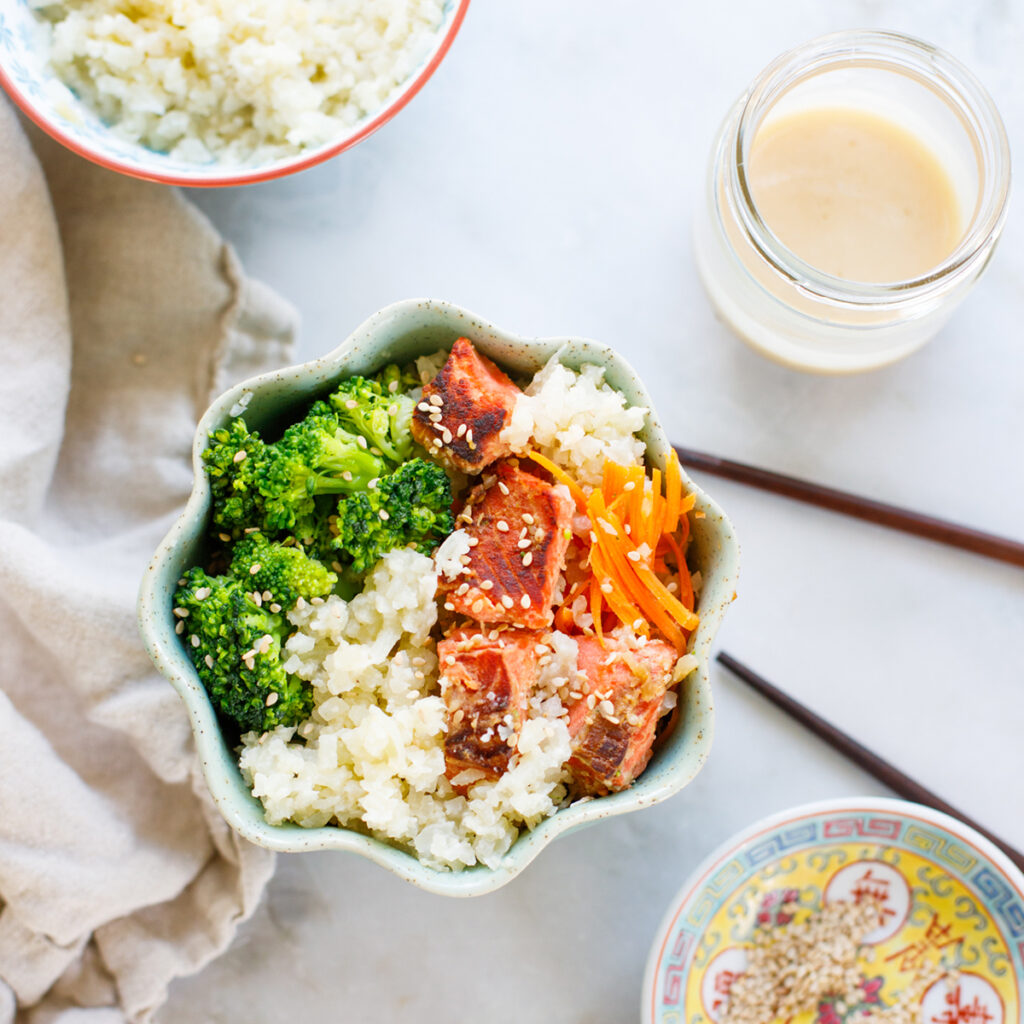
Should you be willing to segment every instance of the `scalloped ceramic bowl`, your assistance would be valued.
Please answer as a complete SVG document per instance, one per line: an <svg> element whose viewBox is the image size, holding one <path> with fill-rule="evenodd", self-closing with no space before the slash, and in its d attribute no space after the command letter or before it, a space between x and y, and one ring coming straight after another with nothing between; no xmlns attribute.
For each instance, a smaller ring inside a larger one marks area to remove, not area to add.
<svg viewBox="0 0 1024 1024"><path fill-rule="evenodd" d="M65 147L100 165L136 178L191 187L215 187L247 184L281 177L316 165L359 143L396 115L426 83L448 51L465 17L470 0L443 0L443 21L434 41L412 74L398 87L381 109L367 116L324 145L268 163L249 165L225 165L212 160L204 165L180 160L120 138L51 71L29 0L0 0L0 84L25 115Z"/></svg>
<svg viewBox="0 0 1024 1024"><path fill-rule="evenodd" d="M374 371L391 361L401 362L450 346L458 336L468 336L483 353L514 374L531 375L553 355L570 367L593 362L606 368L608 381L624 393L631 404L650 406L650 400L636 374L612 349L580 338L526 339L510 334L464 310L444 302L410 300L391 305L368 319L335 351L318 360L251 379L227 391L212 404L198 425L193 451L195 485L185 509L155 553L142 582L139 604L141 633L154 662L183 698L189 713L207 783L226 822L254 843L280 851L344 850L361 854L422 888L448 895L473 895L493 890L511 880L555 837L586 824L655 804L678 792L694 778L706 760L712 740L713 713L708 674L709 649L724 612L733 599L738 570L738 546L729 520L714 502L687 480L705 517L693 521L692 561L704 577L698 608L702 619L691 644L700 666L684 683L679 720L663 739L642 777L629 790L566 807L519 837L496 869L479 866L453 873L426 867L408 852L348 828L269 825L239 772L235 755L223 739L214 710L175 631L171 597L182 571L200 560L210 505L210 491L200 458L209 432L229 419L229 410L248 395L245 417L250 426L273 431L344 376ZM655 464L663 464L669 443L653 414L642 436Z"/></svg>

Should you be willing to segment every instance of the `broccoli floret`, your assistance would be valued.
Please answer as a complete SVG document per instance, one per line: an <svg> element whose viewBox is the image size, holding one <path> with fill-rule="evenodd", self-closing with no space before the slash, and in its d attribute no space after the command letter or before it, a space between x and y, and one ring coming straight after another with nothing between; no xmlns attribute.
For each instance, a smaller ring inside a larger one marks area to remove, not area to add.
<svg viewBox="0 0 1024 1024"><path fill-rule="evenodd" d="M405 393L421 385L421 381L417 372L415 361L400 367L396 364L390 364L374 376L373 380L380 384L382 390L388 394Z"/></svg>
<svg viewBox="0 0 1024 1024"><path fill-rule="evenodd" d="M266 447L257 432L250 432L242 419L236 418L226 427L210 432L210 444L202 454L213 495L213 521L217 526L233 535L237 535L247 526L257 523L261 516L261 498L253 480L253 472L264 460Z"/></svg>
<svg viewBox="0 0 1024 1024"><path fill-rule="evenodd" d="M340 427L338 417L325 402L317 402L305 419L287 429L278 443L266 444L239 419L210 435L211 444L203 455L214 491L213 522L236 538L246 527L257 527L270 537L289 532L303 541L317 535L333 501L318 509L315 499L319 496L345 494L365 489L370 481L386 473L388 465L383 458L370 453L367 440Z"/></svg>
<svg viewBox="0 0 1024 1024"><path fill-rule="evenodd" d="M264 603L275 604L286 610L290 609L299 597L308 599L329 595L338 581L337 575L309 556L299 547L277 543L267 539L262 533L256 532L247 535L235 545L229 573L263 596Z"/></svg>
<svg viewBox="0 0 1024 1024"><path fill-rule="evenodd" d="M365 573L386 553L395 548L411 545L418 550L429 550L453 529L452 498L449 480L443 469L423 459L413 459L388 476L382 478L374 490L355 494L339 503L335 546L349 557L353 571L359 574Z"/></svg>
<svg viewBox="0 0 1024 1024"><path fill-rule="evenodd" d="M343 382L329 398L341 426L363 436L369 444L371 451L378 452L396 466L411 457L413 446L411 423L416 403L400 390L401 372L394 366L394 374L389 376L389 367L374 379L355 376ZM391 383L397 383L394 391L389 390Z"/></svg>
<svg viewBox="0 0 1024 1024"><path fill-rule="evenodd" d="M314 703L310 684L285 672L282 662L282 644L290 629L284 616L256 603L244 582L232 576L211 576L198 567L188 570L175 596L176 614L184 625L183 640L199 676L218 711L238 724L242 731L267 732L280 725L293 726L309 717Z"/></svg>

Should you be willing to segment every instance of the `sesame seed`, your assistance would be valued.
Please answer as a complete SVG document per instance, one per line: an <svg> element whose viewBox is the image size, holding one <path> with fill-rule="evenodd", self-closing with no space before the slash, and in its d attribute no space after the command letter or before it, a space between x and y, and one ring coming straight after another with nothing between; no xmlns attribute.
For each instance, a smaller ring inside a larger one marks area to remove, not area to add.
<svg viewBox="0 0 1024 1024"><path fill-rule="evenodd" d="M259 592L254 592L251 594L251 598L258 608L262 606L262 598Z"/></svg>
<svg viewBox="0 0 1024 1024"><path fill-rule="evenodd" d="M190 640L191 646L194 648L198 648L200 645L200 638L196 635L191 635Z"/></svg>
<svg viewBox="0 0 1024 1024"><path fill-rule="evenodd" d="M517 547L521 550L528 548L532 543L529 539L525 538L517 541Z"/></svg>
<svg viewBox="0 0 1024 1024"><path fill-rule="evenodd" d="M611 701L603 698L598 706L603 715L610 715L614 714L615 708Z"/></svg>
<svg viewBox="0 0 1024 1024"><path fill-rule="evenodd" d="M537 643L534 647L535 654L542 656L549 653L549 649L546 645L541 643Z"/></svg>
<svg viewBox="0 0 1024 1024"><path fill-rule="evenodd" d="M492 589L494 585L493 581L489 579L484 579L480 584L479 588L483 591L488 591Z"/></svg>
<svg viewBox="0 0 1024 1024"><path fill-rule="evenodd" d="M606 715L606 719L610 724L615 725L620 725L620 719L613 715Z"/></svg>
<svg viewBox="0 0 1024 1024"><path fill-rule="evenodd" d="M178 606L173 609L173 614L183 619L189 617L189 610L183 607Z"/></svg>
<svg viewBox="0 0 1024 1024"><path fill-rule="evenodd" d="M442 407L444 403L443 399L440 395L436 394L429 395L429 402L433 405L438 407Z"/></svg>
<svg viewBox="0 0 1024 1024"><path fill-rule="evenodd" d="M469 537L468 543L471 548L476 547L479 543L479 538L473 537Z"/></svg>
<svg viewBox="0 0 1024 1024"><path fill-rule="evenodd" d="M529 594L524 594L520 600L520 604L523 609L530 609L532 602Z"/></svg>
<svg viewBox="0 0 1024 1024"><path fill-rule="evenodd" d="M591 543L596 544L598 539L596 532L590 530L589 536Z"/></svg>
<svg viewBox="0 0 1024 1024"><path fill-rule="evenodd" d="M358 403L355 399L351 399L346 400L344 404L346 409L350 410L354 410L358 407Z"/></svg>
<svg viewBox="0 0 1024 1024"><path fill-rule="evenodd" d="M511 492L507 486L503 481L499 481L498 484L499 489L503 495L507 496Z"/></svg>
<svg viewBox="0 0 1024 1024"><path fill-rule="evenodd" d="M323 605L325 600L321 597L312 597L310 603L316 606Z"/></svg>
<svg viewBox="0 0 1024 1024"><path fill-rule="evenodd" d="M450 654L445 657L445 663L448 665L452 665L456 664L456 656Z"/></svg>
<svg viewBox="0 0 1024 1024"><path fill-rule="evenodd" d="M398 381L391 380L388 385L388 391L393 394L397 392L399 386Z"/></svg>
<svg viewBox="0 0 1024 1024"><path fill-rule="evenodd" d="M275 614L281 612L281 605L277 603L272 603L269 607L270 611Z"/></svg>
<svg viewBox="0 0 1024 1024"><path fill-rule="evenodd" d="M451 444L453 440L453 436L450 430L446 426L442 433L442 439L445 444Z"/></svg>
<svg viewBox="0 0 1024 1024"><path fill-rule="evenodd" d="M467 428L465 423L461 423L457 428L456 432L456 436L460 438L465 434Z"/></svg>
<svg viewBox="0 0 1024 1024"><path fill-rule="evenodd" d="M472 602L471 609L474 614L478 614L483 611L486 602L482 599L478 598Z"/></svg>
<svg viewBox="0 0 1024 1024"><path fill-rule="evenodd" d="M246 450L242 449L235 453L233 457L233 463L240 463L246 459L247 455Z"/></svg>
<svg viewBox="0 0 1024 1024"><path fill-rule="evenodd" d="M444 602L444 608L449 611L455 611L455 607L453 603L449 601Z"/></svg>
<svg viewBox="0 0 1024 1024"><path fill-rule="evenodd" d="M300 610L306 607L306 602L304 598L300 596L297 599L295 603L295 608Z"/></svg>
<svg viewBox="0 0 1024 1024"><path fill-rule="evenodd" d="M254 526L255 527L246 527L243 532L246 534L250 534L259 531L259 528Z"/></svg>
<svg viewBox="0 0 1024 1024"><path fill-rule="evenodd" d="M343 568L340 562L336 560L331 562L331 567L334 572L339 573L343 571Z"/></svg>
<svg viewBox="0 0 1024 1024"><path fill-rule="evenodd" d="M382 521L388 521L390 518L389 513L384 509L380 509L378 513L379 516Z"/></svg>
<svg viewBox="0 0 1024 1024"><path fill-rule="evenodd" d="M214 661L213 657L209 654L207 654L204 659L204 661L208 668L214 668Z"/></svg>
<svg viewBox="0 0 1024 1024"><path fill-rule="evenodd" d="M627 552L627 557L630 561L637 562L641 561L641 556L639 552L634 550Z"/></svg>
<svg viewBox="0 0 1024 1024"><path fill-rule="evenodd" d="M467 442L473 447L473 431L471 428L467 430L466 437Z"/></svg>
<svg viewBox="0 0 1024 1024"><path fill-rule="evenodd" d="M372 478L367 484L367 490L375 490L379 482L379 478Z"/></svg>
<svg viewBox="0 0 1024 1024"><path fill-rule="evenodd" d="M527 552L527 553L523 555L522 564L525 568L531 565L533 560L533 556L531 552Z"/></svg>
<svg viewBox="0 0 1024 1024"><path fill-rule="evenodd" d="M257 562L252 565L249 570L250 575L254 575L258 573L262 567L261 563Z"/></svg>
<svg viewBox="0 0 1024 1024"><path fill-rule="evenodd" d="M175 626L175 632L177 635L181 635L184 633L185 625L183 621L178 621Z"/></svg>
<svg viewBox="0 0 1024 1024"><path fill-rule="evenodd" d="M417 410L427 413L431 412L431 406L425 402L421 402L416 405Z"/></svg>
<svg viewBox="0 0 1024 1024"><path fill-rule="evenodd" d="M499 630L494 629L489 632L488 638L493 641L496 641L499 637Z"/></svg>
<svg viewBox="0 0 1024 1024"><path fill-rule="evenodd" d="M231 538L229 534L225 533L219 533L218 536L221 541L226 543L230 542ZM185 581L178 581L183 583Z"/></svg>
<svg viewBox="0 0 1024 1024"><path fill-rule="evenodd" d="M501 599L501 603L505 608L510 609L514 606L514 600L508 595L503 595Z"/></svg>
<svg viewBox="0 0 1024 1024"><path fill-rule="evenodd" d="M277 703L279 695L275 692L271 692L267 697L265 702L265 706L270 707Z"/></svg>
<svg viewBox="0 0 1024 1024"><path fill-rule="evenodd" d="M358 434L357 439L357 445L361 448L365 450L368 448L368 443L364 437Z"/></svg>
<svg viewBox="0 0 1024 1024"><path fill-rule="evenodd" d="M534 524L535 520L533 515L529 513L522 513L522 520L526 523L530 525Z"/></svg>
<svg viewBox="0 0 1024 1024"><path fill-rule="evenodd" d="M496 525L496 529L500 532L508 532L509 528L508 524L503 520L498 520L495 525Z"/></svg>
<svg viewBox="0 0 1024 1024"><path fill-rule="evenodd" d="M614 591L614 587L612 583L608 581L600 583L600 589L603 593L608 594L612 593Z"/></svg>
<svg viewBox="0 0 1024 1024"><path fill-rule="evenodd" d="M635 489L635 481L629 481L623 485L623 489L625 492L629 492Z"/></svg>
<svg viewBox="0 0 1024 1024"><path fill-rule="evenodd" d="M456 595L461 596L469 591L469 582L464 582L456 589Z"/></svg>

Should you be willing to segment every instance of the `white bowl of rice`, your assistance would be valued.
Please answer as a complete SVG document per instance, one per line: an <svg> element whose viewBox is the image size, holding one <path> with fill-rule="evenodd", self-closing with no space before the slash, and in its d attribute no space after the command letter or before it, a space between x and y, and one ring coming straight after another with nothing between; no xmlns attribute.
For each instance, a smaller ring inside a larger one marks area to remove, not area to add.
<svg viewBox="0 0 1024 1024"><path fill-rule="evenodd" d="M61 144L100 165L147 180L192 187L238 185L276 178L318 164L366 138L407 104L435 70L451 46L470 0L135 0L0 0L0 83L25 114Z"/></svg>
<svg viewBox="0 0 1024 1024"><path fill-rule="evenodd" d="M613 350L590 341L569 338L525 339L501 330L464 309L433 300L408 300L383 309L358 328L337 350L318 360L248 380L220 396L198 424L194 449L195 485L189 503L153 557L140 589L140 627L152 659L186 702L209 789L228 823L256 844L282 851L341 850L360 853L422 888L448 895L474 895L498 888L517 874L556 836L590 823L657 803L689 784L704 764L711 746L713 715L707 664L712 639L735 592L739 549L730 523L718 506L683 475L684 486L695 498L688 562L699 576L698 623L685 648L685 677L672 695L676 713L665 717L648 767L630 787L604 796L573 798L565 784L570 739L564 725L548 716L559 680L575 669L575 648L554 634L512 767L497 782L472 785L465 795L453 793L444 778L444 713L435 640L439 578L453 556L444 543L432 556L406 547L392 550L368 573L362 593L345 601L333 595L291 612L287 670L310 682L317 696L314 717L299 727L239 735L223 729L178 633L183 629L172 611L177 583L186 569L202 560L212 497L202 458L210 432L243 412L249 428L273 432L347 376L373 373L390 363L430 362L463 337L515 379L535 379L527 393L534 443L557 449L559 437L571 440L576 475L585 479L589 451L642 459L649 468L665 465L670 448L635 372Z"/></svg>

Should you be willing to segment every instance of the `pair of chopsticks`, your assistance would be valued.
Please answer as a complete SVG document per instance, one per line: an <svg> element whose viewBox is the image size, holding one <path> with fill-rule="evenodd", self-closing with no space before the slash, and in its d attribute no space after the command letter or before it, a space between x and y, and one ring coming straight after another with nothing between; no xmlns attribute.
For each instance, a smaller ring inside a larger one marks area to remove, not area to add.
<svg viewBox="0 0 1024 1024"><path fill-rule="evenodd" d="M978 554L1024 568L1024 544L957 524L790 477L675 446L682 464L688 468L701 470L774 493ZM721 652L716 659L744 682L825 742L905 799L928 806L959 820L985 837L1004 853L1020 870L1024 871L1024 855L934 793L770 683L754 671L725 652Z"/></svg>

